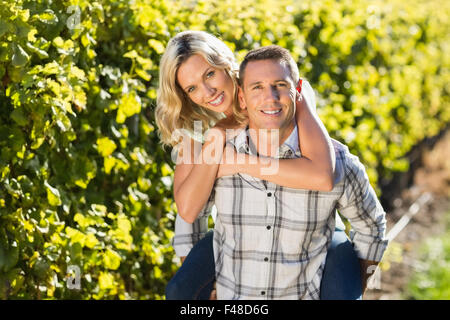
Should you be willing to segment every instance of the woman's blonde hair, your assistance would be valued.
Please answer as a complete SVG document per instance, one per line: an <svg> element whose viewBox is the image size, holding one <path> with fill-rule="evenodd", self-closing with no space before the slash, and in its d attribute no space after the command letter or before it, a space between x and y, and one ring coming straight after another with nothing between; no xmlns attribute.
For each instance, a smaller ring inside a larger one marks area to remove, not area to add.
<svg viewBox="0 0 450 320"><path fill-rule="evenodd" d="M239 108L237 96L237 87L238 65L232 52L225 43L209 33L201 31L184 31L173 37L168 43L166 50L161 59L159 69L159 87L157 93L157 104L155 112L156 123L159 129L160 139L164 145L174 146L179 142L176 135L172 133L178 129L186 129L193 133L194 123L196 120L202 122L203 133L219 120L224 117L222 113L211 111L195 104L187 95L178 84L176 77L178 69L183 62L193 55L198 54L205 58L208 63L212 66L226 71L232 79L234 84L234 92L233 111Z"/></svg>

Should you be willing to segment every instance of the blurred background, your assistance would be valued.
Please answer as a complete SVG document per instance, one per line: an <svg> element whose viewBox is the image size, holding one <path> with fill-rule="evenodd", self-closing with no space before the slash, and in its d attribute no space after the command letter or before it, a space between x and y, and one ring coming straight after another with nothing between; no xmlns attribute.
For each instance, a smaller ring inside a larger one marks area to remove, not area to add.
<svg viewBox="0 0 450 320"><path fill-rule="evenodd" d="M318 104L317 111L332 137L348 145L363 163L387 213L390 244L366 299L450 299L450 135L449 130L450 54L450 2L437 0L375 0L369 1L257 0L197 1L144 0L55 1L0 0L0 299L164 299L164 287L180 265L171 246L176 210L172 193L173 164L168 150L162 149L157 133L154 116L159 61L168 40L178 32L190 29L208 31L225 41L240 61L249 49L275 43L288 49L297 61L301 76L309 80L316 92Z"/></svg>

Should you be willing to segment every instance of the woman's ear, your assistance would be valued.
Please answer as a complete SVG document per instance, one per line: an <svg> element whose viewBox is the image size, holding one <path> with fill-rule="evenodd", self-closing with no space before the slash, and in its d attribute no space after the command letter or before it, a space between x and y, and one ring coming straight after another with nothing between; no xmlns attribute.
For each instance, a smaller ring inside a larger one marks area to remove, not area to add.
<svg viewBox="0 0 450 320"><path fill-rule="evenodd" d="M238 95L240 107L242 109L246 109L246 104L245 102L243 89L239 86L238 89Z"/></svg>

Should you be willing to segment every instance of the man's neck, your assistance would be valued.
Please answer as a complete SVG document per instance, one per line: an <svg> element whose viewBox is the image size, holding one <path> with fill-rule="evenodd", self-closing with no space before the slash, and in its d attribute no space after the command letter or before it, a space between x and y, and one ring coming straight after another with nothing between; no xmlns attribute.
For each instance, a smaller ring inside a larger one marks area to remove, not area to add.
<svg viewBox="0 0 450 320"><path fill-rule="evenodd" d="M290 125L284 128L274 129L269 129L257 128L253 127L249 123L249 134L251 141L255 147L257 152L261 156L276 157L278 151L280 146L285 142L295 128L295 124L293 121Z"/></svg>

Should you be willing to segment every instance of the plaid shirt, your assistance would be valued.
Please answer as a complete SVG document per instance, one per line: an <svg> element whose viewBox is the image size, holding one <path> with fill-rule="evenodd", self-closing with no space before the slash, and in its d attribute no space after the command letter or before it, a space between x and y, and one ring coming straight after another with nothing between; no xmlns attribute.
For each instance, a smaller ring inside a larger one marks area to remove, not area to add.
<svg viewBox="0 0 450 320"><path fill-rule="evenodd" d="M214 250L216 269L217 299L320 299L320 285L328 248L333 235L335 224L335 211L337 210L350 221L353 229L350 235L358 256L362 259L380 261L387 246L387 241L384 236L386 227L385 214L369 181L363 166L355 155L350 154L347 147L333 140L336 156L336 170L335 185L332 191L324 192L287 188L243 174L218 178L209 200L196 222L190 226L191 233L177 234L174 239L174 246L191 245L207 231L207 216L213 204L217 207L214 235ZM279 150L279 158L292 158L300 156L297 131L295 129ZM247 132L244 131L232 141L237 151L254 154ZM179 218L178 227L185 222Z"/></svg>

